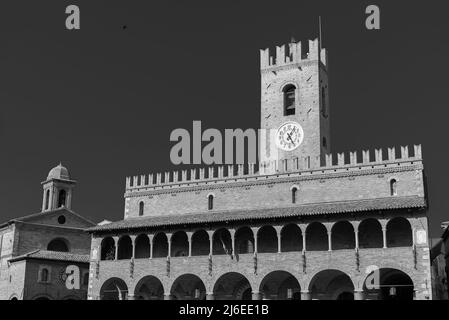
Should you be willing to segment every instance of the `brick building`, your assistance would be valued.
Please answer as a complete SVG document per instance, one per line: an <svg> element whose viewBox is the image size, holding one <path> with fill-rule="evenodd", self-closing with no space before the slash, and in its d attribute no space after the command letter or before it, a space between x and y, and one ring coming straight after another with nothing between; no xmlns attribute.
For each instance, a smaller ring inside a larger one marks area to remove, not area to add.
<svg viewBox="0 0 449 320"><path fill-rule="evenodd" d="M443 300L449 300L449 281L448 283L449 276L449 221L441 224L443 231L441 238L435 240L431 248L431 252L432 282L432 287L434 299Z"/></svg>
<svg viewBox="0 0 449 320"><path fill-rule="evenodd" d="M94 225L94 224L71 210L73 190L76 181L70 179L69 173L65 167L58 165L49 172L47 179L43 183L43 199L41 212L10 220L0 225L0 300L59 299L86 299L88 279L90 236L83 230ZM70 282L71 288L66 288L66 279L70 275ZM67 269L68 265L73 267Z"/></svg>
<svg viewBox="0 0 449 320"><path fill-rule="evenodd" d="M126 179L124 220L99 225L89 229L92 236L88 299L409 299L432 299L429 252L426 197L421 147L369 151L341 153L334 157L330 153L330 112L327 53L316 39L305 43L293 43L276 48L275 58L267 50L261 50L261 128L266 129L260 143L260 165L230 165L130 177Z"/></svg>

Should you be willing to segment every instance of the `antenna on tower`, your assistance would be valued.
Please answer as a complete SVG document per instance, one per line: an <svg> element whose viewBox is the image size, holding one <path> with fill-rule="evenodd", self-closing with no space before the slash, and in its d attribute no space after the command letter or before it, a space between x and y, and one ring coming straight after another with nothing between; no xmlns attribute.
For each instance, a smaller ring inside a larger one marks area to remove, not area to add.
<svg viewBox="0 0 449 320"><path fill-rule="evenodd" d="M321 16L319 16L319 52L321 52L322 44L321 46L322 38L322 29L321 20Z"/></svg>

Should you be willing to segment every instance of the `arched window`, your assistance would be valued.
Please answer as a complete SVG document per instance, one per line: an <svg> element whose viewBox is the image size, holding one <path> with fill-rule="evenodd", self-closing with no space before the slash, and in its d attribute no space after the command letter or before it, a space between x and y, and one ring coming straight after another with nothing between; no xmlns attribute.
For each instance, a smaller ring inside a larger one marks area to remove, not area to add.
<svg viewBox="0 0 449 320"><path fill-rule="evenodd" d="M291 189L292 203L295 204L297 200L297 191L298 191L297 187L294 187Z"/></svg>
<svg viewBox="0 0 449 320"><path fill-rule="evenodd" d="M65 252L69 252L69 248L68 243L65 239L59 238L55 239L53 239L47 246L47 250L50 251Z"/></svg>
<svg viewBox="0 0 449 320"><path fill-rule="evenodd" d="M292 85L288 85L284 88L283 92L284 96L284 115L286 116L295 114L295 95L296 87Z"/></svg>
<svg viewBox="0 0 449 320"><path fill-rule="evenodd" d="M49 207L49 204L50 190L47 190L45 194L45 209L46 211Z"/></svg>
<svg viewBox="0 0 449 320"><path fill-rule="evenodd" d="M43 268L42 270L41 268L40 278L40 282L48 282L49 280L49 272L47 268Z"/></svg>
<svg viewBox="0 0 449 320"><path fill-rule="evenodd" d="M390 182L390 195L392 196L396 196L397 194L397 181L395 179L391 179Z"/></svg>
<svg viewBox="0 0 449 320"><path fill-rule="evenodd" d="M139 204L139 216L143 216L144 214L144 203L142 200Z"/></svg>
<svg viewBox="0 0 449 320"><path fill-rule="evenodd" d="M213 203L214 197L211 193L208 197L208 210L213 210Z"/></svg>
<svg viewBox="0 0 449 320"><path fill-rule="evenodd" d="M66 205L66 191L64 190L60 190L58 200L58 207L61 207Z"/></svg>

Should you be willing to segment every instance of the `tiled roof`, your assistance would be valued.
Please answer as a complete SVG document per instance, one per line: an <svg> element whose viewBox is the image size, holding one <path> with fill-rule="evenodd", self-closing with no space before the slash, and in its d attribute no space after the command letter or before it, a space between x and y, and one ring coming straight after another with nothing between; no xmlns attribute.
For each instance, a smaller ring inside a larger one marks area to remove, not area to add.
<svg viewBox="0 0 449 320"><path fill-rule="evenodd" d="M107 224L97 226L87 229L88 232L110 231L119 230L178 225L195 224L234 221L240 221L252 219L258 219L292 217L299 216L368 211L375 210L383 210L407 208L421 208L426 207L426 202L424 198L415 196L416 197L393 197L364 200L332 202L293 206L285 208L258 209L246 210L218 211L179 215L153 216L145 217L131 218Z"/></svg>
<svg viewBox="0 0 449 320"><path fill-rule="evenodd" d="M43 250L36 250L20 256L14 257L10 260L11 262L30 258L31 259L53 260L62 261L74 262L89 263L89 255L76 254L64 252L60 252Z"/></svg>

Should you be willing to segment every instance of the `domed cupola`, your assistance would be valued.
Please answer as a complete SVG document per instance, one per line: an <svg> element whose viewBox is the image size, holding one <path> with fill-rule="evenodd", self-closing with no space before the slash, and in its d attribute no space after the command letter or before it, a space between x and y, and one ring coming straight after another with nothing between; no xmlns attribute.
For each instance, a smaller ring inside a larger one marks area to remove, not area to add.
<svg viewBox="0 0 449 320"><path fill-rule="evenodd" d="M46 181L42 182L43 188L43 192L42 212L54 210L63 207L71 209L71 204L73 191L76 181L70 179L69 170L60 163L60 164L50 170L47 177Z"/></svg>

